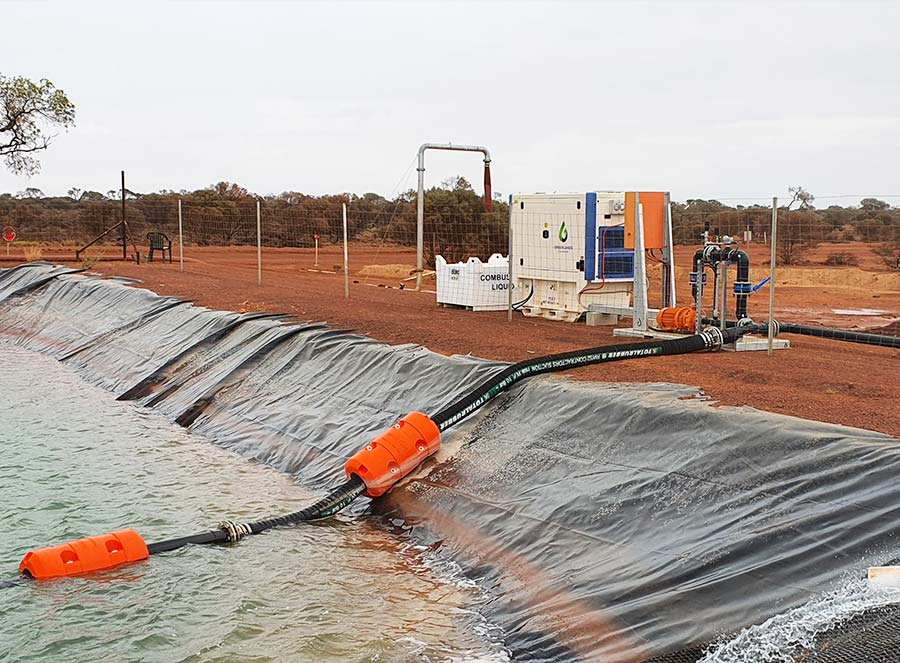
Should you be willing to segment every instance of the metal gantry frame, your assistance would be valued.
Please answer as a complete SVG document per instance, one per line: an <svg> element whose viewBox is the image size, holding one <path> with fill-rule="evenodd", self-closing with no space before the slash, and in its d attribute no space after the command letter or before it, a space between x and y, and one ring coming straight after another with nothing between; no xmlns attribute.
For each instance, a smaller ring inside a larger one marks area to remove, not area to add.
<svg viewBox="0 0 900 663"><path fill-rule="evenodd" d="M659 309L650 308L648 301L644 221L639 192L634 193L634 252L633 305L624 307L599 304L589 304L588 311L611 314L632 318L632 328L616 329L612 332L617 335L630 335L643 336L650 333L649 320L657 315ZM672 238L670 195L667 191L665 195L665 218L664 241L661 256L668 270L668 282L663 281L662 301L664 306L676 306L675 289L674 246Z"/></svg>
<svg viewBox="0 0 900 663"><path fill-rule="evenodd" d="M425 151L430 150L462 151L471 152L480 152L484 154L484 160L485 168L489 168L491 161L490 151L485 146L424 143L418 149L418 164L417 168L418 176L417 203L417 241L416 248L417 252L416 275L416 290L421 290L424 263L423 259L424 245L424 197Z"/></svg>

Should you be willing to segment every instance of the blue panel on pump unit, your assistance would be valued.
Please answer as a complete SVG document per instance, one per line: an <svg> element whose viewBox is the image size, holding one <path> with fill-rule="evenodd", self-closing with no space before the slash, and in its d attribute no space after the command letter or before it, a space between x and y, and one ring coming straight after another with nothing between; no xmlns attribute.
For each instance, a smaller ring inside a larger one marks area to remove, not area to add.
<svg viewBox="0 0 900 663"><path fill-rule="evenodd" d="M585 196L585 233L584 276L585 280L590 282L595 278L596 270L595 258L596 254L596 247L597 231L596 220L597 194L593 192L588 192Z"/></svg>
<svg viewBox="0 0 900 663"><path fill-rule="evenodd" d="M634 252L630 250L611 250L607 249L603 254L602 275L604 279L633 279L634 275Z"/></svg>
<svg viewBox="0 0 900 663"><path fill-rule="evenodd" d="M607 251L612 250L619 250L624 249L625 231L624 226L610 226L602 230L604 243L603 246Z"/></svg>

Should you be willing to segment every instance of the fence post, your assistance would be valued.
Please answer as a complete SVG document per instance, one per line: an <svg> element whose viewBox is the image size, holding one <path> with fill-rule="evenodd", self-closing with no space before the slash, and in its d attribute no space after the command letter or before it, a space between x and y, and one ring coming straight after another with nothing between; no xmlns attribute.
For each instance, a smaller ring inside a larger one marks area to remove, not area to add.
<svg viewBox="0 0 900 663"><path fill-rule="evenodd" d="M513 198L510 193L508 208L509 208L508 221L508 311L508 322L512 322L513 316L513 231L512 222Z"/></svg>
<svg viewBox="0 0 900 663"><path fill-rule="evenodd" d="M347 209L347 205L343 201L342 206L343 232L343 244L344 266L344 280L345 298L349 300L349 275L348 252L348 232Z"/></svg>
<svg viewBox="0 0 900 663"><path fill-rule="evenodd" d="M183 239L183 228L182 205L182 201L179 197L178 204L178 226L179 240L180 266L180 271L184 272L184 262Z"/></svg>
<svg viewBox="0 0 900 663"><path fill-rule="evenodd" d="M262 267L261 244L261 216L260 201L257 200L256 210L257 232L257 255L258 277L258 285L261 285L262 281Z"/></svg>
<svg viewBox="0 0 900 663"><path fill-rule="evenodd" d="M418 157L417 213L416 250L416 283L415 290L420 292L422 284L424 239L424 151L424 146L419 148Z"/></svg>
<svg viewBox="0 0 900 663"><path fill-rule="evenodd" d="M123 255L123 261L127 260L127 239L128 235L126 219L126 209L125 186L125 171L121 170L121 219L122 223L121 230L121 240Z"/></svg>
<svg viewBox="0 0 900 663"><path fill-rule="evenodd" d="M771 236L770 267L769 296L769 303L767 345L767 353L770 357L773 353L774 327L774 309L776 258L777 218L777 197L773 197L773 202Z"/></svg>

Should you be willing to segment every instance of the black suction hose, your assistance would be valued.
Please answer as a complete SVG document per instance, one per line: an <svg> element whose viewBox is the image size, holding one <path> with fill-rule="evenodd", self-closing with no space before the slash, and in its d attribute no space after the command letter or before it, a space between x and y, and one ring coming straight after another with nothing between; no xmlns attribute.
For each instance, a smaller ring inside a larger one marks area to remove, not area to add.
<svg viewBox="0 0 900 663"><path fill-rule="evenodd" d="M220 525L219 529L207 531L193 535L148 544L147 548L151 554L171 551L189 544L205 544L234 542L249 534L258 534L275 527L288 525L330 517L344 508L364 492L366 487L362 480L354 476L314 504L302 510L249 523L237 523L226 521Z"/></svg>
<svg viewBox="0 0 900 663"><path fill-rule="evenodd" d="M525 378L546 373L584 366L634 358L682 354L704 350L719 350L724 343L731 343L744 334L755 330L756 326L734 326L724 331L713 327L698 334L675 339L604 346L535 358L512 364L430 418L443 431L471 414L499 394ZM148 549L151 554L171 551L189 544L231 543L251 534L257 534L273 528L329 517L342 510L367 489L360 477L354 476L313 505L299 511L248 523L224 522L217 529L149 544Z"/></svg>
<svg viewBox="0 0 900 663"><path fill-rule="evenodd" d="M536 375L584 366L634 358L683 354L703 350L717 350L724 344L735 342L741 336L756 330L756 325L729 328L723 332L714 327L697 334L675 339L604 346L535 358L512 364L430 418L443 431L473 413L490 400L522 379Z"/></svg>
<svg viewBox="0 0 900 663"><path fill-rule="evenodd" d="M804 325L792 323L783 323L775 320L775 336L784 333L802 335L826 339L857 343L881 347L900 349L900 336L882 335L817 326ZM765 321L755 325L759 334L766 334L768 330L768 325ZM718 325L719 321L714 318L703 318L702 320L705 324ZM737 324L733 321L726 321L726 326L730 328Z"/></svg>
<svg viewBox="0 0 900 663"><path fill-rule="evenodd" d="M830 328L789 323L779 323L781 332L803 335L827 339L846 341L876 346L900 349L900 337L850 331Z"/></svg>

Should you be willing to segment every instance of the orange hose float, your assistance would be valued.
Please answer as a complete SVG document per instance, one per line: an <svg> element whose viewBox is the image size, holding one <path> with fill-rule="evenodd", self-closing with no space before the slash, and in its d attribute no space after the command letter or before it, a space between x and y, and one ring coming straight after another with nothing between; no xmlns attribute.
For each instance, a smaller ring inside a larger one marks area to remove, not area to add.
<svg viewBox="0 0 900 663"><path fill-rule="evenodd" d="M345 465L345 471L348 479L357 476L366 484L365 494L370 497L377 497L388 491L395 483L415 469L421 462L438 451L441 441L439 427L426 415L419 412L413 412L400 419L395 425L350 458Z"/></svg>
<svg viewBox="0 0 900 663"><path fill-rule="evenodd" d="M692 307L667 307L660 309L656 319L659 329L667 331L694 331L696 328L696 310Z"/></svg>
<svg viewBox="0 0 900 663"><path fill-rule="evenodd" d="M149 552L146 544L141 536L133 529L124 529L107 534L75 540L64 544L27 552L20 564L19 572L37 579L44 579L75 575L102 570L149 558Z"/></svg>

